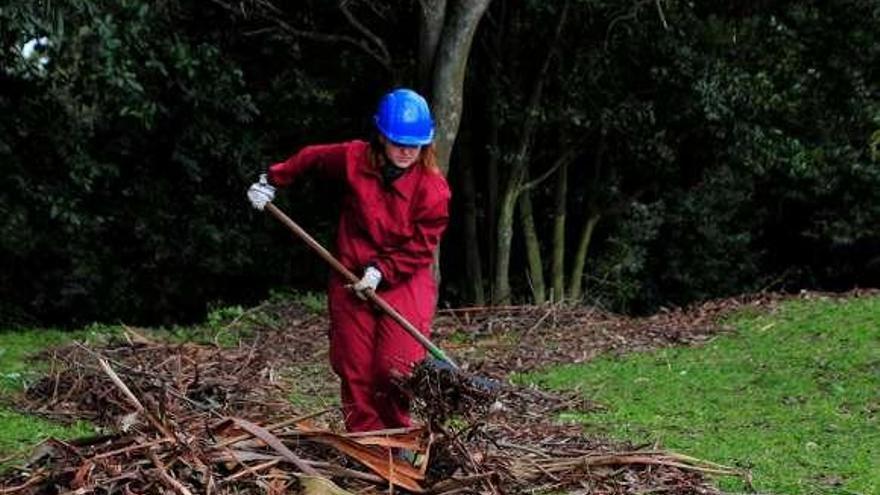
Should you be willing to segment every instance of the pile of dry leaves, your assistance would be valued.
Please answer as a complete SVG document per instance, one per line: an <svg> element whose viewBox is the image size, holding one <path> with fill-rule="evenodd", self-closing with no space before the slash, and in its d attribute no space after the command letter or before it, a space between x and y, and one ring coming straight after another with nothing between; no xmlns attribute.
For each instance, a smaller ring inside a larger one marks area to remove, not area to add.
<svg viewBox="0 0 880 495"><path fill-rule="evenodd" d="M633 320L588 310L542 307L444 311L438 325L446 347L473 364L470 368L500 380L488 388L481 376L424 365L403 386L424 426L354 434L342 433L337 408L303 413L284 400L290 389L288 369L325 360L324 319L301 312L287 315L288 325L258 331L235 347L160 342L130 330L123 339L96 348L77 343L48 353L49 373L27 391L23 410L57 418L92 420L105 434L73 441L47 440L28 461L0 477L0 493L320 493L375 493L397 490L419 493L534 493L539 492L716 494L703 475L742 475L738 470L649 446L636 447L585 437L578 426L554 421L557 411L595 408L579 394L559 395L511 385L503 380L509 371L530 370L549 363L583 360L599 353L704 341L718 332L717 317L733 307L774 302L771 298L720 302L687 311L671 311L636 324ZM418 453L415 464L397 458L402 449Z"/></svg>

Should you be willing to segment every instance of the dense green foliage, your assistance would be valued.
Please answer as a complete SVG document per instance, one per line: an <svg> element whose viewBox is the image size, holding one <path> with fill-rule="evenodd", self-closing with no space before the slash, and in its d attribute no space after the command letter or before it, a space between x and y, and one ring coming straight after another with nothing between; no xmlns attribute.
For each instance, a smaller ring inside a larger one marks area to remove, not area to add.
<svg viewBox="0 0 880 495"><path fill-rule="evenodd" d="M579 150L569 173L569 244L576 243L578 226L594 212L602 215L585 272L587 298L632 311L758 288L845 287L877 284L880 277L880 191L879 9L870 1L754 3L750 10L698 6L685 2L631 4L571 0L558 44L552 42L563 3L493 1L472 48L461 132L449 176L457 191L465 160L475 168L476 214L484 233L495 228L485 163L499 158L501 175L516 153L539 64L552 56L531 141L530 175L541 175L565 149ZM418 2L346 3L368 32L350 23L335 5L312 1L258 16L260 2L243 2L244 9L224 9L224 2L96 0L17 2L0 8L0 158L5 185L0 192L0 317L8 322L116 320L162 322L199 318L211 302L254 302L279 285L321 288L324 270L278 226L249 209L242 193L261 170L304 144L368 136L370 111L378 95L395 84L415 85ZM336 190L304 180L281 204L325 243L332 241ZM461 205L456 192L453 221L443 254L444 300L463 304ZM533 189L540 237L549 244L552 179ZM518 300L526 299L528 283L517 237L511 272ZM22 45L45 35L47 64L21 56ZM391 66L383 66L366 46L388 48ZM480 246L483 259L491 257L489 244Z"/></svg>
<svg viewBox="0 0 880 495"><path fill-rule="evenodd" d="M649 3L641 11L612 2L590 2L590 8L572 9L542 107L542 124L533 149L534 172L544 170L571 142L584 150L572 169L569 188L570 239L575 238L577 223L594 212L604 215L587 272L589 297L626 309L651 309L668 302L680 303L712 296L766 288L795 290L806 287L841 289L859 285L875 286L880 280L880 181L880 163L872 147L880 121L880 77L876 62L880 49L876 27L880 11L874 2L787 2L750 11L706 7L677 2L665 3L662 19ZM547 6L535 8L546 16L517 27L531 47L509 50L500 114L515 124L533 83L534 67L548 55L546 29L558 14ZM548 183L535 195L548 221L555 192ZM516 149L515 136L509 136L501 151ZM550 221L543 223L543 238L550 239ZM520 82L512 74L527 74ZM474 81L475 91L485 82Z"/></svg>
<svg viewBox="0 0 880 495"><path fill-rule="evenodd" d="M693 84L703 114L705 134L689 146L702 148L694 159L709 159L719 166L700 177L698 186L673 187L665 202L668 208L663 228L679 242L666 244L655 259L672 265L660 278L662 291L700 298L720 288L729 293L749 284L756 288L771 286L793 288L816 286L841 289L856 284L877 284L879 257L878 164L866 144L880 121L877 68L871 61L879 54L876 35L877 9L868 2L805 3L805 1L728 25L708 17L711 40L705 42L716 56L704 61L700 76Z"/></svg>
<svg viewBox="0 0 880 495"><path fill-rule="evenodd" d="M678 348L555 368L530 378L553 388L579 387L589 398L603 403L608 409L590 415L566 415L569 420L582 421L589 430L636 442L660 442L664 447L706 459L752 470L754 488L757 492L803 494L874 493L880 484L878 411L880 403L876 392L880 386L880 297L843 300L790 302L775 314L743 315L732 321L738 333L718 338L701 348ZM732 491L745 491L746 487L740 480L724 479L721 486Z"/></svg>
<svg viewBox="0 0 880 495"><path fill-rule="evenodd" d="M242 192L268 161L286 155L305 128L320 134L334 100L329 86L303 75L300 62L284 70L282 62L295 57L274 46L260 47L225 38L223 18L197 4L76 1L44 8L37 4L1 10L4 47L3 95L0 99L0 155L7 183L0 197L2 270L0 292L7 311L63 322L117 319L164 322L202 316L207 302L223 299L253 300L265 294L265 286L283 282L290 250L275 247L266 227L248 207ZM243 71L247 57L237 61L234 53L260 50L281 69L246 86ZM42 33L50 36L49 65L43 70L17 54L23 42ZM341 117L333 125L348 123Z"/></svg>

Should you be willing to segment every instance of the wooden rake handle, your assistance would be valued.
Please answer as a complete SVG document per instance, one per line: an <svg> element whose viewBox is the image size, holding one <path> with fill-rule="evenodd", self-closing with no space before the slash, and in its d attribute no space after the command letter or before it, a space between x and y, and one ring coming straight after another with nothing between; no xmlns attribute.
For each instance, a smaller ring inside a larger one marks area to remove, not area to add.
<svg viewBox="0 0 880 495"><path fill-rule="evenodd" d="M360 279L343 265L326 249L290 218L273 204L270 202L265 205L265 209L285 225L299 238L304 242L350 283L357 283ZM427 350L431 356L446 363L454 369L459 370L457 364L442 350L434 344L402 315L381 297L371 291L365 291L366 297L394 320Z"/></svg>

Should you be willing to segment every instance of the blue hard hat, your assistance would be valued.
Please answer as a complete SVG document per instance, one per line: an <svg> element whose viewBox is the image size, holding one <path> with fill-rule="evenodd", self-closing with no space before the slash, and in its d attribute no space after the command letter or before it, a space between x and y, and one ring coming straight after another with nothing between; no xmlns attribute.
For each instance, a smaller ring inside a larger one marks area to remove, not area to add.
<svg viewBox="0 0 880 495"><path fill-rule="evenodd" d="M418 146L430 144L434 136L434 124L427 101L420 95L411 89L397 89L386 94L380 101L374 120L379 132L394 143L407 146Z"/></svg>

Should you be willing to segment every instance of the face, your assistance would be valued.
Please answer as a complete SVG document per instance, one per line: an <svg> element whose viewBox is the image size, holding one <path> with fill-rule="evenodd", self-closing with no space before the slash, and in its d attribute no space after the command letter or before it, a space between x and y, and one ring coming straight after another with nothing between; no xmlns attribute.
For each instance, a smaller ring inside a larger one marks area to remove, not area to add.
<svg viewBox="0 0 880 495"><path fill-rule="evenodd" d="M384 145L386 156L398 167L403 168L407 168L417 161L421 150L421 146L402 146L383 138L382 141Z"/></svg>

